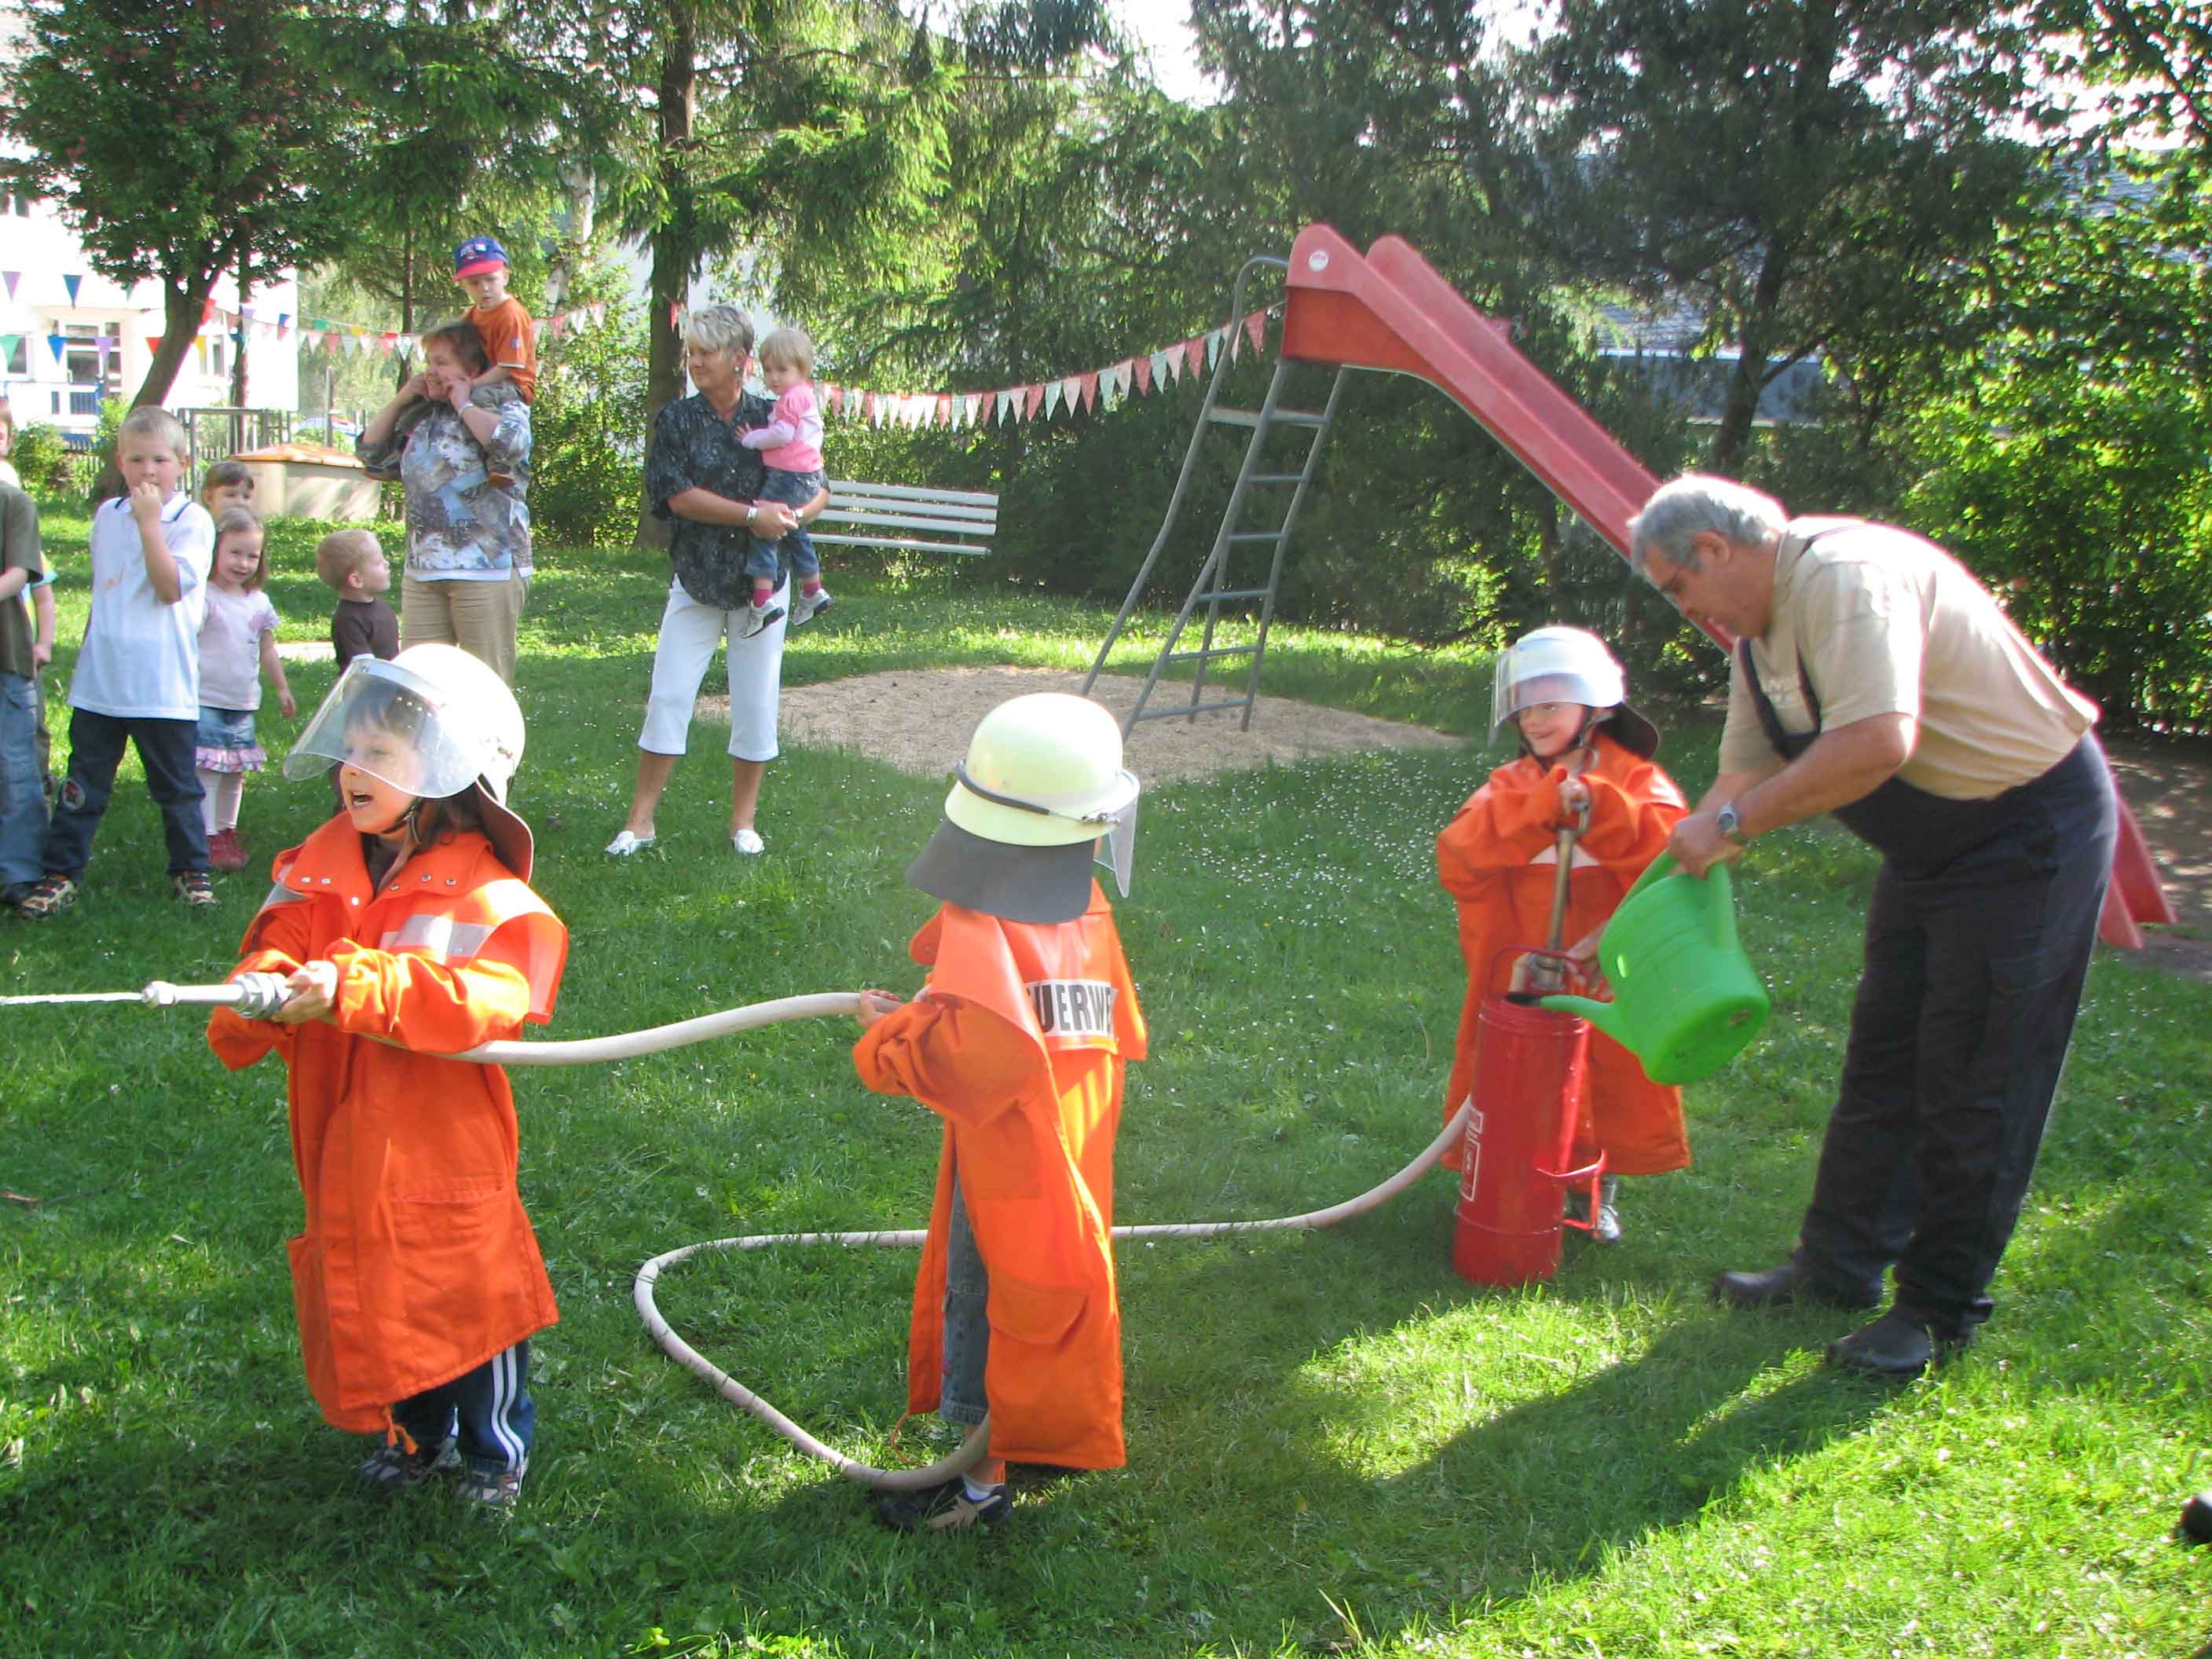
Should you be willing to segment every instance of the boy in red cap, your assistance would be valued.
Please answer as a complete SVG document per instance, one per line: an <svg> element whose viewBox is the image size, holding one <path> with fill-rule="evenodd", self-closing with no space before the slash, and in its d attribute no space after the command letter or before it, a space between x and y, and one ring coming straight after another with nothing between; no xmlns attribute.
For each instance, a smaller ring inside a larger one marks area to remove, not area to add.
<svg viewBox="0 0 2212 1659"><path fill-rule="evenodd" d="M537 364L532 321L525 306L507 295L508 261L502 246L492 237L480 236L464 241L455 251L455 279L472 300L469 319L482 342L490 368L471 383L475 388L511 381L526 404L534 400Z"/></svg>

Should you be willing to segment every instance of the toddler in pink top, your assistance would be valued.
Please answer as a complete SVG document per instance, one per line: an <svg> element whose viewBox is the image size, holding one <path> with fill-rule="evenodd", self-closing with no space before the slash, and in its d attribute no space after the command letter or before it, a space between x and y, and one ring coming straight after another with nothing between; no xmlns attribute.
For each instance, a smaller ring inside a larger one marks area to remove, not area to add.
<svg viewBox="0 0 2212 1659"><path fill-rule="evenodd" d="M769 424L747 430L739 440L746 447L761 452L768 478L759 499L780 502L796 510L808 503L824 486L822 416L811 380L815 354L810 337L801 329L782 326L761 339L757 350L763 380L776 399ZM768 614L779 577L780 555L787 559L799 587L790 605L789 626L796 627L811 621L833 603L821 582L817 552L805 526L800 524L777 542L754 538L744 568L752 586L751 611L763 625L775 619Z"/></svg>

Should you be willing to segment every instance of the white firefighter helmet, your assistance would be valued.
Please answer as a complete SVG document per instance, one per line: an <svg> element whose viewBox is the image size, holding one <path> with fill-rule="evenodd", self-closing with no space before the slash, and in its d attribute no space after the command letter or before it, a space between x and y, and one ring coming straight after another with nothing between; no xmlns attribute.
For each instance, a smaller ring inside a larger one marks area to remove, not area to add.
<svg viewBox="0 0 2212 1659"><path fill-rule="evenodd" d="M350 764L418 799L440 799L477 787L483 799L487 832L503 860L526 877L531 856L529 830L504 805L526 744L523 716L510 689L489 665L456 645L427 644L410 647L389 661L359 655L346 668L285 758L284 774L293 780L320 775L337 764Z"/></svg>
<svg viewBox="0 0 2212 1659"><path fill-rule="evenodd" d="M989 712L978 725L945 801L945 823L908 872L910 884L953 902L1020 921L1066 921L1080 915L1088 904L1092 847L1102 842L1097 859L1111 868L1123 896L1129 890L1139 782L1123 765L1121 732L1112 715L1099 704L1067 693L1040 693L1013 698Z"/></svg>
<svg viewBox="0 0 2212 1659"><path fill-rule="evenodd" d="M1602 640L1585 629L1553 625L1529 632L1499 655L1494 670L1492 732L1524 709L1547 702L1583 705L1596 712L1593 726L1606 728L1623 745L1648 758L1656 751L1660 739L1656 727L1626 702L1626 674Z"/></svg>

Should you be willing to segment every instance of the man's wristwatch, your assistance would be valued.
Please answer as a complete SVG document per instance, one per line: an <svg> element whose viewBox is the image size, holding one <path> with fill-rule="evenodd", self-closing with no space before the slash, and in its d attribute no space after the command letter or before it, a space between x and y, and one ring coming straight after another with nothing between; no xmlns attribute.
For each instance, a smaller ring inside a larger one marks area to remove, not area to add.
<svg viewBox="0 0 2212 1659"><path fill-rule="evenodd" d="M1740 817L1735 804L1731 802L1721 807L1716 816L1715 823L1717 830L1723 838L1738 846L1747 846L1749 839L1741 830Z"/></svg>

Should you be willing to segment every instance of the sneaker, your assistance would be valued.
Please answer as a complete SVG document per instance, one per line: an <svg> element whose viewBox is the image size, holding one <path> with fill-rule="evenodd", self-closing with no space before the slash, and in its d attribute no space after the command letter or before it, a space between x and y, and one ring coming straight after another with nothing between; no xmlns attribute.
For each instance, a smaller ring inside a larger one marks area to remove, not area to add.
<svg viewBox="0 0 2212 1659"><path fill-rule="evenodd" d="M651 848L655 845L657 836L650 834L641 836L624 827L604 849L608 856L625 858Z"/></svg>
<svg viewBox="0 0 2212 1659"><path fill-rule="evenodd" d="M244 870L247 862L247 856L241 840L234 829L226 829L214 833L210 838L210 857L211 868L215 871L228 872Z"/></svg>
<svg viewBox="0 0 2212 1659"><path fill-rule="evenodd" d="M734 851L739 855L752 856L763 854L765 849L764 840L755 830L749 828L735 831L732 836Z"/></svg>
<svg viewBox="0 0 2212 1659"><path fill-rule="evenodd" d="M363 1485L382 1491L397 1492L410 1490L434 1474L455 1469L460 1465L454 1442L449 1437L434 1452L408 1449L403 1443L382 1443L356 1468L356 1477Z"/></svg>
<svg viewBox="0 0 2212 1659"><path fill-rule="evenodd" d="M186 904L197 908L215 906L219 903L209 872L203 870L189 870L173 874L173 886L176 897Z"/></svg>
<svg viewBox="0 0 2212 1659"><path fill-rule="evenodd" d="M888 1493L879 1499L875 1509L879 1523L900 1531L951 1530L998 1527L1007 1518L1012 1504L1010 1492L1004 1484L991 1489L990 1495L981 1502L968 1496L963 1480L957 1476L941 1485L918 1492Z"/></svg>
<svg viewBox="0 0 2212 1659"><path fill-rule="evenodd" d="M830 592L825 589L818 589L811 597L802 592L793 597L790 608L790 626L795 629L808 623L832 607L834 601Z"/></svg>
<svg viewBox="0 0 2212 1659"><path fill-rule="evenodd" d="M28 892L15 901L15 907L17 915L27 920L36 921L46 920L74 904L79 891L78 884L70 878L56 874L48 874L32 886Z"/></svg>
<svg viewBox="0 0 2212 1659"><path fill-rule="evenodd" d="M748 604L744 608L737 629L737 637L749 638L757 635L785 616L784 607L774 605L763 607Z"/></svg>
<svg viewBox="0 0 2212 1659"><path fill-rule="evenodd" d="M1595 1224L1589 1229L1593 1242L1604 1246L1619 1243L1623 1234L1617 1207L1619 1177L1610 1175L1601 1176L1600 1204ZM1567 1190L1565 1212L1566 1219L1581 1224L1589 1221L1588 1188L1578 1186Z"/></svg>
<svg viewBox="0 0 2212 1659"><path fill-rule="evenodd" d="M485 1470L471 1465L465 1469L457 1495L462 1507L492 1518L504 1519L512 1515L518 1504L523 1481L522 1472L514 1469Z"/></svg>

